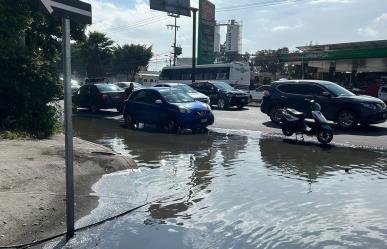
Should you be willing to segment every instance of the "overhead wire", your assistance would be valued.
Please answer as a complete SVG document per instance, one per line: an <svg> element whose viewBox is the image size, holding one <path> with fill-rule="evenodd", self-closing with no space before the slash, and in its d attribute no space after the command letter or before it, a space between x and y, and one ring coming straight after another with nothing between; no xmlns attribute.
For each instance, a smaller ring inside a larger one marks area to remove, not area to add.
<svg viewBox="0 0 387 249"><path fill-rule="evenodd" d="M267 1L264 1L256 3L244 4L240 5L236 5L228 6L220 8L217 9L216 12L222 12L240 10L249 9L254 8L265 7L281 5L305 1L307 0L271 0Z"/></svg>

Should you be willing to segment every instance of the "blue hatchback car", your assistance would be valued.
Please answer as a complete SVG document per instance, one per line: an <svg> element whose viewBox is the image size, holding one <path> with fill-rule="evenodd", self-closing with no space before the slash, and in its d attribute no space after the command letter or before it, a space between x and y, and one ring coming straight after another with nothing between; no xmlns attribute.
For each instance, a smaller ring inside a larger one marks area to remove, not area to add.
<svg viewBox="0 0 387 249"><path fill-rule="evenodd" d="M172 88L157 87L138 90L132 93L125 105L124 116L125 122L129 127L133 128L140 123L149 124L166 127L172 132L176 132L180 128L187 128L193 130L203 129L214 123L214 116L209 105L195 100L186 93L180 90Z"/></svg>

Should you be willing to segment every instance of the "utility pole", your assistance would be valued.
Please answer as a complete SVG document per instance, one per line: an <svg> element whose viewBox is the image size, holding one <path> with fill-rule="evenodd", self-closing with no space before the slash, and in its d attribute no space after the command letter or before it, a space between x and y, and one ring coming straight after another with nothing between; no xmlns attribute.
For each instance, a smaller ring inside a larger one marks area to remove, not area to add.
<svg viewBox="0 0 387 249"><path fill-rule="evenodd" d="M173 66L176 66L176 60L178 55L177 52L177 43L176 45L177 37L177 32L180 27L181 26L177 26L177 18L178 18L181 16L177 14L168 13L168 16L173 17L175 20L174 25L170 24L167 25L168 28L174 29L174 43L172 47L173 47Z"/></svg>
<svg viewBox="0 0 387 249"><path fill-rule="evenodd" d="M194 83L196 79L195 77L196 75L196 38L196 22L198 9L196 8L192 8L191 6L191 10L193 15L193 38L192 55L192 73L191 77L192 83Z"/></svg>

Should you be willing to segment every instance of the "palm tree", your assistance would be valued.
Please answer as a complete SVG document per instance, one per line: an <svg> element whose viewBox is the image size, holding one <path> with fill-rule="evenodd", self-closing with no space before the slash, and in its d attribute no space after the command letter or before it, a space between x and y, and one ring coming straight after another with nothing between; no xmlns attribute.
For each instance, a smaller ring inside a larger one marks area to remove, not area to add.
<svg viewBox="0 0 387 249"><path fill-rule="evenodd" d="M87 77L92 78L105 76L108 71L110 70L114 46L113 47L114 42L108 37L104 34L99 32L90 32L85 41L80 43L75 46L76 54L80 55L80 60L84 63L86 70Z"/></svg>

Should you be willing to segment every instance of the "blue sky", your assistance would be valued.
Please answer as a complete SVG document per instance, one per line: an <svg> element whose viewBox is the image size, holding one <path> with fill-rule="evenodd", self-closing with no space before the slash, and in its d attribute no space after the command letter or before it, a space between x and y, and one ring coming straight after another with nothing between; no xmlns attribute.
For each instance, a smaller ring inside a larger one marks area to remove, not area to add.
<svg viewBox="0 0 387 249"><path fill-rule="evenodd" d="M387 0L287 0L284 4L284 0L279 0L271 6L263 6L258 3L267 2L273 2L277 0L242 0L236 1L212 0L217 9L238 5L257 4L252 7L237 10L216 12L216 20L224 21L232 18L243 22L243 43L242 48L243 52L253 53L261 49L274 49L286 46L291 49L311 43L318 44L387 39ZM119 44L130 43L152 45L156 55L152 62L151 68L159 69L166 64L173 40L173 32L165 26L173 20L163 13L149 9L149 0L92 0L94 24L89 29L104 32ZM183 47L183 56L190 56L192 45L192 19L184 16L177 20L181 28L178 34L178 43ZM197 6L197 0L191 0L191 5Z"/></svg>

